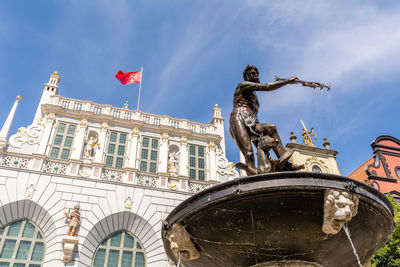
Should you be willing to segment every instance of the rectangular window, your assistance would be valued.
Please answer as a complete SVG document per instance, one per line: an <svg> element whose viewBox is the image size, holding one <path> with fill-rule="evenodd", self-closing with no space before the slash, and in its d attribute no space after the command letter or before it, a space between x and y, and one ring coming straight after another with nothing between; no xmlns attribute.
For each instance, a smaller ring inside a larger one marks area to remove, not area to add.
<svg viewBox="0 0 400 267"><path fill-rule="evenodd" d="M201 181L205 181L205 168L206 170L205 161L205 147L201 146L193 145L189 145L189 155L190 153L189 162L189 178Z"/></svg>
<svg viewBox="0 0 400 267"><path fill-rule="evenodd" d="M157 173L158 150L159 140L156 138L146 137L142 137L141 159L140 166L140 171L143 172Z"/></svg>
<svg viewBox="0 0 400 267"><path fill-rule="evenodd" d="M113 163L113 157L111 156L107 156L106 159L106 166L112 167Z"/></svg>
<svg viewBox="0 0 400 267"><path fill-rule="evenodd" d="M145 161L141 161L140 166L140 171L145 172L146 172L147 168L147 162Z"/></svg>
<svg viewBox="0 0 400 267"><path fill-rule="evenodd" d="M119 158L119 156L116 160L116 166L114 167L118 168L122 168L123 166L123 158Z"/></svg>
<svg viewBox="0 0 400 267"><path fill-rule="evenodd" d="M64 146L67 147L71 147L72 145L73 137L69 136L68 135L65 139Z"/></svg>
<svg viewBox="0 0 400 267"><path fill-rule="evenodd" d="M53 140L52 144L52 148L51 148L49 157L52 158L57 159L68 160L70 156L71 148L73 144L74 137L76 129L76 125L71 123L63 122L59 122L57 126L56 133Z"/></svg>
<svg viewBox="0 0 400 267"><path fill-rule="evenodd" d="M76 125L70 124L69 125L68 129L67 134L72 135L74 135L76 127Z"/></svg>
<svg viewBox="0 0 400 267"><path fill-rule="evenodd" d="M121 132L119 141L121 144L125 144L126 142L126 137L127 135L123 133L122 134Z"/></svg>
<svg viewBox="0 0 400 267"><path fill-rule="evenodd" d="M56 135L55 139L54 140L54 144L57 145L61 145L63 137L62 135Z"/></svg>
<svg viewBox="0 0 400 267"><path fill-rule="evenodd" d="M53 158L58 158L58 156L60 148L56 147L53 147L51 150L50 157Z"/></svg>
<svg viewBox="0 0 400 267"><path fill-rule="evenodd" d="M65 149L65 147L62 151L61 155L61 159L66 160L68 160L69 159L70 149Z"/></svg>
<svg viewBox="0 0 400 267"><path fill-rule="evenodd" d="M142 144L143 147L148 147L149 145L149 138L147 137L143 137Z"/></svg>
<svg viewBox="0 0 400 267"><path fill-rule="evenodd" d="M152 149L151 154L150 160L155 161L157 161L157 151L153 150Z"/></svg>
<svg viewBox="0 0 400 267"><path fill-rule="evenodd" d="M195 169L190 169L189 174L190 179L196 179L196 173Z"/></svg>
<svg viewBox="0 0 400 267"><path fill-rule="evenodd" d="M119 145L118 148L118 152L117 153L118 155L123 156L125 153L125 145Z"/></svg>
<svg viewBox="0 0 400 267"><path fill-rule="evenodd" d="M123 168L124 156L125 156L126 148L126 140L127 134L113 131L111 131L109 135L108 145L106 155L106 163L105 161L106 166L111 167L119 168Z"/></svg>
<svg viewBox="0 0 400 267"><path fill-rule="evenodd" d="M66 125L66 123L59 123L58 127L57 132L62 133L64 133Z"/></svg>

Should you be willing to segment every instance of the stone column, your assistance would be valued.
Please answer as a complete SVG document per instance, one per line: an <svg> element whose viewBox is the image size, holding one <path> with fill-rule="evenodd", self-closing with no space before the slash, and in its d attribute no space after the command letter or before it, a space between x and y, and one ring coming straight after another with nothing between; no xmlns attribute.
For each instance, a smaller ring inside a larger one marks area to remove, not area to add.
<svg viewBox="0 0 400 267"><path fill-rule="evenodd" d="M181 146L180 149L180 153L179 170L179 175L188 177L188 155L187 140L186 136L182 136L181 140L180 141Z"/></svg>
<svg viewBox="0 0 400 267"><path fill-rule="evenodd" d="M161 138L159 160L159 173L163 173L164 174L168 173L168 143L169 137L167 133L163 133L163 135Z"/></svg>
<svg viewBox="0 0 400 267"><path fill-rule="evenodd" d="M207 168L209 171L209 175L206 180L208 180L206 181L212 180L216 181L217 179L216 173L217 169L216 164L216 146L214 142L212 141L211 140L207 147L208 151L207 156L208 157L207 161L208 165Z"/></svg>
<svg viewBox="0 0 400 267"><path fill-rule="evenodd" d="M80 160L84 143L85 132L88 125L88 123L87 119L82 119L80 123L74 138L73 145L73 149L71 155L71 159L74 160Z"/></svg>
<svg viewBox="0 0 400 267"><path fill-rule="evenodd" d="M49 113L49 114L45 116L46 121L43 130L42 135L40 139L39 145L36 152L38 154L44 155L46 154L46 150L48 146L50 143L49 138L50 138L53 126L56 119L55 114L53 113Z"/></svg>

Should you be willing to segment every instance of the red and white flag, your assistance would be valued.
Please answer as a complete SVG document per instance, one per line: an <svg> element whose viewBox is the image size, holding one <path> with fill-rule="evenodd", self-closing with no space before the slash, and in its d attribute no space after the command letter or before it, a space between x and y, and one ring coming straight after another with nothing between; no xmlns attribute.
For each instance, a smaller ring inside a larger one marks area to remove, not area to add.
<svg viewBox="0 0 400 267"><path fill-rule="evenodd" d="M133 83L141 83L142 71L143 70L133 72L129 72L125 73L120 70L119 71L115 77L124 85L130 84Z"/></svg>

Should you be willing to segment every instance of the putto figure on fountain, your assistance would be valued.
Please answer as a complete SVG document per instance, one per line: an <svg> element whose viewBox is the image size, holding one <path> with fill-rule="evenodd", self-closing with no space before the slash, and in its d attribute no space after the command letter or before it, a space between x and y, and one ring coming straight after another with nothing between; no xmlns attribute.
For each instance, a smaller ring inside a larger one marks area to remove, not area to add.
<svg viewBox="0 0 400 267"><path fill-rule="evenodd" d="M255 91L273 91L286 85L300 83L304 86L324 88L329 90L329 86L315 82L307 82L299 80L296 76L288 79L282 79L277 77L275 81L264 84L260 84L258 68L249 64L243 71L244 80L237 85L234 95L233 104L233 109L230 116L230 134L237 144L245 159L245 163L240 162L236 164L237 167L246 171L247 175L252 175L277 171L285 171L302 169L304 166L298 166L288 161L293 153L292 149L283 146L282 142L275 125L267 123L259 123L257 116L260 105ZM252 142L257 149L258 167L255 166L255 159L253 151ZM278 158L276 161L272 159L269 152L272 148Z"/></svg>

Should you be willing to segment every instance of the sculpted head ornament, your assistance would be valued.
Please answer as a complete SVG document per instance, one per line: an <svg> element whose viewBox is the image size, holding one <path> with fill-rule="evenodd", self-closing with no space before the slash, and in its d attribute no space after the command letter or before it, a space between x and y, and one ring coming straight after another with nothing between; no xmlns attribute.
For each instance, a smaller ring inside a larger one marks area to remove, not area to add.
<svg viewBox="0 0 400 267"><path fill-rule="evenodd" d="M325 194L324 207L324 220L322 228L323 232L329 234L335 234L339 232L345 223L349 222L357 213L359 199L358 195L349 192L336 190L327 190Z"/></svg>

